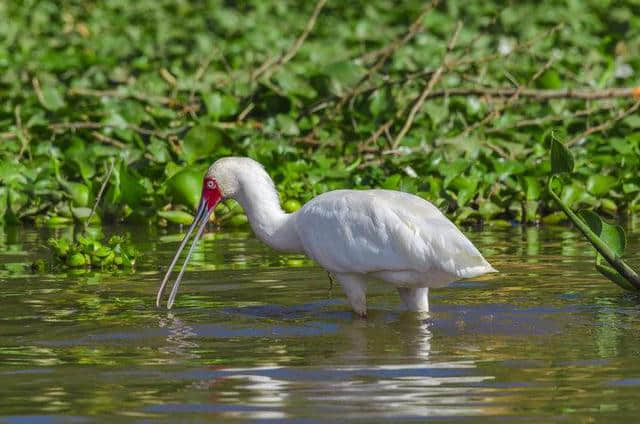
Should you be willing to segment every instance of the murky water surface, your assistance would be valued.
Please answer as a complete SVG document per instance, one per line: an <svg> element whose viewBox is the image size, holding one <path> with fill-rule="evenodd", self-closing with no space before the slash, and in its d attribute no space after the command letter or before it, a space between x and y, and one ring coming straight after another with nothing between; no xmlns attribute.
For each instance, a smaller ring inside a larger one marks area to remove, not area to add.
<svg viewBox="0 0 640 424"><path fill-rule="evenodd" d="M199 247L187 272L174 310L155 309L155 291L181 237L178 232L117 227L109 231L130 231L144 255L133 275L63 272L52 274L32 274L28 263L45 254L41 246L50 235L70 230L13 229L0 231L0 423L79 423L108 418L109 422L144 422L257 421L261 422L422 421L435 418L442 421L550 422L635 421L640 413L640 298L625 293L599 276L594 269L589 248L573 230L515 228L466 233L501 273L495 276L457 283L431 292L432 311L427 317L403 313L395 290L378 283L369 288L370 317L366 320L353 316L338 286L330 290L327 275L304 257L278 254L264 246L249 233L211 233ZM635 232L627 249L639 257L640 240Z"/></svg>

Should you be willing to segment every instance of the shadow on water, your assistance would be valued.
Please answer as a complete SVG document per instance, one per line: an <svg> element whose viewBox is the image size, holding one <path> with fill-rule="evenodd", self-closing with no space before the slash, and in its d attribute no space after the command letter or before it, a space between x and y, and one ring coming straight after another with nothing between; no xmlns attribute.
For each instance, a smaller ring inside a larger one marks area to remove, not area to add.
<svg viewBox="0 0 640 424"><path fill-rule="evenodd" d="M302 422L368 421L479 418L483 421L612 420L633 419L640 411L636 393L640 385L640 300L603 280L593 268L589 247L569 229L513 228L468 234L501 274L458 283L431 292L432 312L420 315L403 312L394 290L377 283L369 287L369 319L354 317L338 287L331 290L325 272L304 257L273 252L247 233L216 233L207 235L194 254L174 310L155 309L157 284L181 237L177 232L130 230L139 249L145 253L134 274L66 271L32 274L28 263L46 254L41 246L49 236L71 230L11 229L0 232L0 390L0 423L44 422L85 422L108 416L110 421L198 421L203 420ZM631 236L629 252L638 252L639 238Z"/></svg>

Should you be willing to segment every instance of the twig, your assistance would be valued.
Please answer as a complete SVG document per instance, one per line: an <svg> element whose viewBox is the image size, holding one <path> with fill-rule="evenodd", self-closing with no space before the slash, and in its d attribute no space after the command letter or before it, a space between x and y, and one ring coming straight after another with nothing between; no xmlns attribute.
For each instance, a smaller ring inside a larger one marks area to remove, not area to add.
<svg viewBox="0 0 640 424"><path fill-rule="evenodd" d="M111 159L111 165L106 176L105 177L99 191L93 206L88 218L85 222L85 230L88 226L90 221L93 216L100 201L104 191L114 169L115 164L115 160Z"/></svg>
<svg viewBox="0 0 640 424"><path fill-rule="evenodd" d="M214 47L211 51L205 58L200 65L194 75L194 81L198 81L203 77L206 70L215 56L219 51L218 47Z"/></svg>
<svg viewBox="0 0 640 424"><path fill-rule="evenodd" d="M39 81L37 77L33 77L32 80L32 85L34 89L34 91L39 102L43 107L47 108L45 99L44 98Z"/></svg>
<svg viewBox="0 0 640 424"><path fill-rule="evenodd" d="M278 58L271 58L266 61L251 74L251 81L254 81L263 75L268 79L273 73L276 67L284 65L294 57L314 27L319 14L325 5L327 0L319 0L311 16L307 22L304 30L300 36L295 41L286 53L281 54Z"/></svg>
<svg viewBox="0 0 640 424"><path fill-rule="evenodd" d="M518 92L518 98L524 97L539 100L549 100L563 98L571 99L592 100L609 99L625 97L637 97L635 91L639 89L631 87L627 88L591 89L575 89L571 88L563 89L527 89L520 85L520 89L516 88L490 88L474 87L452 88L444 90L437 90L430 93L427 97L427 99L442 97L465 97L469 96L490 97L501 97L506 98L511 97Z"/></svg>
<svg viewBox="0 0 640 424"><path fill-rule="evenodd" d="M173 87L177 86L178 82L176 78L170 71L163 67L163 68L160 69L160 74L163 79L169 84Z"/></svg>
<svg viewBox="0 0 640 424"><path fill-rule="evenodd" d="M570 140L566 145L571 146L577 143L583 139L594 133L603 131L609 128L616 122L628 116L636 111L640 106L640 100L638 100L629 108L619 113L615 116L609 120L599 125L589 128L585 131L579 135Z"/></svg>
<svg viewBox="0 0 640 424"><path fill-rule="evenodd" d="M465 137L474 130L486 124L499 116L502 112L516 101L523 91L526 86L536 81L544 72L550 68L554 61L553 56L536 72L526 85L521 85L516 88L513 93L504 104L494 108L483 118L472 125L467 127L457 136L453 139L457 140Z"/></svg>
<svg viewBox="0 0 640 424"><path fill-rule="evenodd" d="M219 49L215 46L210 52L204 59L200 64L194 75L192 85L190 92L189 98L190 103L195 103L195 85L204 75L211 62L218 53Z"/></svg>
<svg viewBox="0 0 640 424"><path fill-rule="evenodd" d="M445 52L443 56L442 63L436 71L431 77L427 85L416 100L409 113L407 119L399 133L397 135L392 144L392 150L396 149L402 139L407 133L410 130L416 115L423 105L425 100L434 87L436 83L438 83L443 73L449 66L447 62L450 53L454 47L460 31L462 27L462 22L458 22L455 30L448 44Z"/></svg>
<svg viewBox="0 0 640 424"><path fill-rule="evenodd" d="M100 133L96 131L92 131L91 134L97 140L107 144L111 145L120 149L125 149L128 145L114 138L109 137ZM155 161L155 158L149 153L145 151L144 156L148 161Z"/></svg>
<svg viewBox="0 0 640 424"><path fill-rule="evenodd" d="M164 96L158 96L137 92L125 92L114 90L98 90L83 88L72 88L67 92L71 96L107 97L126 99L129 98L149 103L166 105L172 107L180 105L180 103L177 99Z"/></svg>
<svg viewBox="0 0 640 424"><path fill-rule="evenodd" d="M519 51L528 49L538 41L554 33L564 25L560 24L541 34L538 34L530 39L513 47L509 53L505 54L497 53L484 56L477 58L467 57L475 44L481 37L475 37L467 46L460 59L450 62L450 68L458 68L473 65L475 66L489 62L499 58L506 58ZM370 92L378 90L384 86L391 85L403 84L409 81L420 79L432 76L435 71L432 69L409 74L399 79L394 80L388 79L379 85L371 86L361 90L358 94L366 94ZM428 98L435 97L441 97L449 94L449 91L436 91Z"/></svg>
<svg viewBox="0 0 640 424"><path fill-rule="evenodd" d="M20 105L17 105L14 110L15 119L16 123L16 128L17 132L16 133L21 143L21 148L18 155L18 160L20 160L27 149L29 144L29 137L22 125L21 114L21 109Z"/></svg>
<svg viewBox="0 0 640 424"><path fill-rule="evenodd" d="M369 145L376 143L380 136L388 131L395 121L395 117L391 118L384 123L366 140L358 145L358 151L362 152L365 151L370 151Z"/></svg>
<svg viewBox="0 0 640 424"><path fill-rule="evenodd" d="M250 112L254 109L255 105L253 102L250 102L241 112L237 117L236 121L239 122L243 121Z"/></svg>
<svg viewBox="0 0 640 424"><path fill-rule="evenodd" d="M539 118L524 120L520 121L513 125L506 126L488 129L485 133L491 133L502 132L525 127L534 126L540 126L547 123L555 121L566 121L576 119L583 116L588 116L600 112L614 109L617 105L608 105L600 108L591 108L583 110L580 110L570 115L561 115L563 114L547 116Z"/></svg>
<svg viewBox="0 0 640 424"><path fill-rule="evenodd" d="M163 131L150 130L139 126L128 124L107 124L95 122L71 122L67 123L54 123L49 125L49 128L55 131L65 130L88 129L128 129L139 133L140 134L152 136L162 139L167 139L172 135L182 132L189 128L189 126L185 126Z"/></svg>
<svg viewBox="0 0 640 424"><path fill-rule="evenodd" d="M552 35L563 27L563 22L542 33L538 34L522 43L516 44L507 54L497 53L490 54L477 58L472 58L474 57L460 59L455 65L457 66L474 65L478 65L489 62L499 58L506 58L519 51L525 50L529 50L535 43Z"/></svg>
<svg viewBox="0 0 640 424"><path fill-rule="evenodd" d="M538 41L554 33L562 27L562 23L541 34L538 34L530 39L513 47L509 53L505 54L497 53L484 56L477 58L471 58L467 57L473 46L480 37L476 37L466 48L460 59L450 62L450 68L460 68L466 66L474 65L475 66L489 62L499 58L506 58L521 50L525 50L529 48ZM367 94L388 85L394 85L403 84L410 81L431 77L436 70L428 69L420 72L409 74L398 79L388 79L380 84L362 89L358 94ZM456 95L456 89L448 90L434 91L428 98ZM460 95L467 95L466 90L480 90L477 88L471 88L469 89L460 89ZM502 95L506 96L513 95L513 91L510 93Z"/></svg>
<svg viewBox="0 0 640 424"><path fill-rule="evenodd" d="M109 144L115 147L122 149L126 148L127 145L111 137L106 136L96 131L91 131L91 135L98 140L106 144Z"/></svg>
<svg viewBox="0 0 640 424"><path fill-rule="evenodd" d="M386 46L376 52L377 61L372 65L361 79L345 94L340 99L337 106L338 110L348 101L353 97L359 95L359 90L384 64L399 48L405 45L410 41L421 31L424 18L438 4L439 0L433 0L430 4L423 8L421 12L401 38L396 39Z"/></svg>

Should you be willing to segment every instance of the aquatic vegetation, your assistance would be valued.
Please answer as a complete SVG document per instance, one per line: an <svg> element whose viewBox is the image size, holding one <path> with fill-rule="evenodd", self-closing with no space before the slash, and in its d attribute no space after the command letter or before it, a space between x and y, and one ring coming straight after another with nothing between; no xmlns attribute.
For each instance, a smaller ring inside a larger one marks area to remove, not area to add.
<svg viewBox="0 0 640 424"><path fill-rule="evenodd" d="M619 225L611 224L602 219L597 213L587 210L582 210L576 214L560 197L556 191L562 189L562 181L566 185L571 184L571 175L574 171L575 163L573 156L569 149L558 140L552 133L550 154L551 166L551 174L549 178L547 188L549 193L569 219L580 231L593 246L596 251L596 269L607 278L626 290L640 291L640 276L622 258L626 245L626 237L624 229Z"/></svg>
<svg viewBox="0 0 640 424"><path fill-rule="evenodd" d="M458 222L552 222L563 217L544 187L547 154L544 142L552 126L576 135L569 142L578 155L593 158L561 195L569 205L617 214L635 214L640 208L640 120L636 114L640 68L638 18L631 3L591 0L576 2L465 2L457 0L428 4L420 0L363 2L233 2L145 0L134 2L94 0L84 2L33 0L0 3L0 142L0 221L7 223L30 222L52 226L83 223L113 160L114 169L95 219L105 222L186 223L193 212L205 166L224 155L250 156L268 167L289 210L322 192L334 189L383 187L413 192L437 204ZM220 225L242 224L242 217L220 220Z"/></svg>
<svg viewBox="0 0 640 424"><path fill-rule="evenodd" d="M115 235L110 237L105 243L100 237L91 236L87 234L83 235L79 234L73 242L65 238L49 238L47 245L53 254L55 265L62 265L71 268L92 268L105 269L130 268L134 266L139 253L131 243L128 236ZM40 270L44 267L43 262L34 263L34 269Z"/></svg>

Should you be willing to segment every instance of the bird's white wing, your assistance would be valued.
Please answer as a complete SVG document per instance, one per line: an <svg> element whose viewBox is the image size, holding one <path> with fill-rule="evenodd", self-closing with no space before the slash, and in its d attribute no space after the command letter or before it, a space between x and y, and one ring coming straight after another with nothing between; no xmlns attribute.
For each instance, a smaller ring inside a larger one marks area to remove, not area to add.
<svg viewBox="0 0 640 424"><path fill-rule="evenodd" d="M380 273L389 272L405 272L447 274L450 280L474 276L493 270L472 243L432 204L416 196L401 192L385 190L338 190L323 194L307 203L296 215L296 228L306 254L328 270L336 272Z"/></svg>

